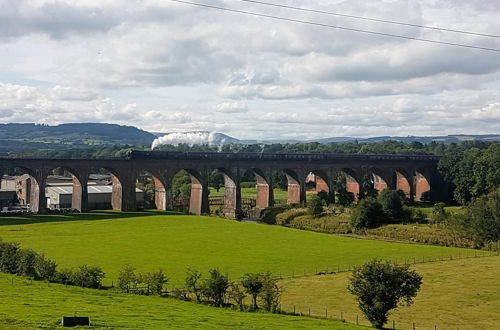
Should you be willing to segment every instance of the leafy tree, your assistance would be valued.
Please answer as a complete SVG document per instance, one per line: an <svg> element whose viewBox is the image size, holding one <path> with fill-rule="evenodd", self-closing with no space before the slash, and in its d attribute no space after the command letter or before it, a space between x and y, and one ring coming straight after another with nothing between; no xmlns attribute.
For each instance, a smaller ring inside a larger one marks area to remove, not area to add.
<svg viewBox="0 0 500 330"><path fill-rule="evenodd" d="M228 298L232 300L239 307L240 311L243 311L244 307L244 300L246 297L245 291L243 287L238 283L234 282L229 283L228 294Z"/></svg>
<svg viewBox="0 0 500 330"><path fill-rule="evenodd" d="M187 274L185 281L185 286L188 292L194 294L197 303L201 302L202 286L201 280L202 276L201 272L195 269L188 269Z"/></svg>
<svg viewBox="0 0 500 330"><path fill-rule="evenodd" d="M142 273L138 275L138 279L140 283L144 284L146 286L146 290L144 293L148 295L161 295L163 291L164 285L168 282L168 278L164 274L163 270L160 270L153 272Z"/></svg>
<svg viewBox="0 0 500 330"><path fill-rule="evenodd" d="M262 290L264 285L263 275L259 273L248 273L243 276L241 280L241 284L245 289L246 293L250 294L252 297L252 307L254 310L258 309L257 300L258 296Z"/></svg>
<svg viewBox="0 0 500 330"><path fill-rule="evenodd" d="M229 285L229 281L227 276L222 274L218 269L210 269L209 272L209 278L203 282L203 287L202 291L204 295L213 306L219 307L223 305L225 300L226 295Z"/></svg>
<svg viewBox="0 0 500 330"><path fill-rule="evenodd" d="M488 242L493 242L500 241L500 189L498 189L487 195L475 199L467 208L466 213L462 221L474 240L482 245Z"/></svg>
<svg viewBox="0 0 500 330"><path fill-rule="evenodd" d="M381 329L387 321L389 311L398 307L399 304L411 305L422 283L422 277L414 271L409 269L409 265L404 265L400 266L390 262L383 262L378 260L374 260L354 269L348 288L351 294L355 295L357 299L359 308L375 328Z"/></svg>
<svg viewBox="0 0 500 330"><path fill-rule="evenodd" d="M356 207L353 210L351 214L351 223L354 228L357 229L373 228L381 224L386 216L381 205L375 198L369 197L360 201Z"/></svg>
<svg viewBox="0 0 500 330"><path fill-rule="evenodd" d="M280 302L281 295L283 290L278 284L278 280L272 277L271 272L266 273L262 274L262 278L263 284L262 288L259 294L259 298L263 307L266 311L273 312L277 312Z"/></svg>
<svg viewBox="0 0 500 330"><path fill-rule="evenodd" d="M209 176L209 186L213 187L218 193L220 189L220 188L224 186L225 181L224 180L224 174L219 171L213 171Z"/></svg>
<svg viewBox="0 0 500 330"><path fill-rule="evenodd" d="M101 288L102 280L105 276L105 274L100 267L96 267L85 265L81 265L77 270L73 272L73 276L72 281L75 285L85 288Z"/></svg>
<svg viewBox="0 0 500 330"><path fill-rule="evenodd" d="M125 292L129 292L131 289L135 289L137 287L138 279L137 275L135 272L135 268L129 265L125 265L125 267L121 270L120 271L118 275L118 287L121 291Z"/></svg>
<svg viewBox="0 0 500 330"><path fill-rule="evenodd" d="M191 178L188 172L187 172L183 170L181 171L175 175L172 181L172 193L175 199L176 198L188 198L190 197L191 187Z"/></svg>
<svg viewBox="0 0 500 330"><path fill-rule="evenodd" d="M320 216L323 211L323 207L324 203L322 199L320 199L317 195L313 195L308 198L307 203L307 214L313 217L317 217Z"/></svg>
<svg viewBox="0 0 500 330"><path fill-rule="evenodd" d="M380 193L378 197L378 201L382 206L384 212L390 220L395 221L399 221L407 219L408 216L404 210L404 205L400 195L396 190L386 189Z"/></svg>

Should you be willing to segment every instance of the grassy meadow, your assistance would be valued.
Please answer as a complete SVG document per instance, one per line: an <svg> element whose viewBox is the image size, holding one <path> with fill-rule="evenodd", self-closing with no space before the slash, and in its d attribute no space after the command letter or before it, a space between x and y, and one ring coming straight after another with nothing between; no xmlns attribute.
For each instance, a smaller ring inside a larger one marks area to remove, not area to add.
<svg viewBox="0 0 500 330"><path fill-rule="evenodd" d="M401 307L390 315L390 321L388 325L392 327L392 320L395 320L396 328L411 329L414 321L417 329L445 329L486 329L491 330L500 328L500 256L435 262L413 265L413 269L423 276L423 283L413 305L408 307ZM282 299L282 308L286 311L293 311L293 305L297 312L307 313L311 307L311 315L324 316L327 309L330 315L339 317L341 310L347 322L354 322L357 314L361 324L370 324L361 316L354 297L346 289L350 273L341 273L332 275L311 276L280 281L285 289Z"/></svg>
<svg viewBox="0 0 500 330"><path fill-rule="evenodd" d="M274 195L275 203L278 204L286 203L288 197L287 196L287 190L285 189L279 189L275 188L273 191ZM257 192L256 188L241 188L241 197L244 198L251 198L255 199L257 194ZM224 187L220 188L218 193L214 188L210 187L210 197L223 197L224 195Z"/></svg>
<svg viewBox="0 0 500 330"><path fill-rule="evenodd" d="M94 328L114 329L118 328L125 329L273 329L364 329L351 324L310 318L263 313L247 313L231 310L206 306L172 299L150 296L142 296L116 293L112 290L97 290L37 282L31 282L21 277L10 275L0 274L0 328L12 329L42 328L46 329L63 328L59 326L61 316L71 316L76 312L81 316L89 316Z"/></svg>
<svg viewBox="0 0 500 330"><path fill-rule="evenodd" d="M66 215L34 216L22 218L0 218L0 238L7 241L17 241L24 247L43 252L62 267L76 267L82 264L101 266L106 274L105 285L116 279L118 271L127 263L142 271L149 271L162 268L170 278L173 285L180 285L189 266L206 272L209 268L218 268L234 279L245 273L270 270L277 275L285 276L309 274L328 269L345 268L363 263L374 258L391 259L402 263L406 259L427 259L451 255L455 257L476 253L471 250L424 245L398 243L351 238L280 227L240 222L211 217L151 212L122 213L102 212L97 213Z"/></svg>

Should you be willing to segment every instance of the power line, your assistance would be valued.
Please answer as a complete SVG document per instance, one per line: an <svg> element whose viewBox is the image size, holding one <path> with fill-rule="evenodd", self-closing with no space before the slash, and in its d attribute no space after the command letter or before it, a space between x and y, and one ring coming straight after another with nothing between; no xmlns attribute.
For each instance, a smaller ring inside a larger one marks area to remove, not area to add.
<svg viewBox="0 0 500 330"><path fill-rule="evenodd" d="M181 0L168 0L168 1L195 6L202 7L243 14L258 17L274 19L284 21L316 26L336 29L362 33L381 36L425 42L429 43L440 44L459 47L489 51L500 52L500 49L456 43L420 38L406 36L359 29L327 24L308 21L278 16L263 14L252 12L210 5Z"/></svg>
<svg viewBox="0 0 500 330"><path fill-rule="evenodd" d="M500 38L500 35L488 34L484 33L461 30L424 25L415 24L397 21L387 20L353 15L327 11L304 8L294 6L277 4L267 2L252 0L236 0L239 1L269 6L282 8L306 12L309 12L322 14L342 17L383 23L413 27L450 32L464 34L472 35L495 38Z"/></svg>

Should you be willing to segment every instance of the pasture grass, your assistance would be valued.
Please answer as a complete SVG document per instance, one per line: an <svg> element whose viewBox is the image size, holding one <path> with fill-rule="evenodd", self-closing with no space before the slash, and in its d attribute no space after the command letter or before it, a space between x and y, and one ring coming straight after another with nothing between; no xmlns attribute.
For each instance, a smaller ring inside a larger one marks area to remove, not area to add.
<svg viewBox="0 0 500 330"><path fill-rule="evenodd" d="M246 313L233 310L211 307L173 299L150 296L141 296L118 293L112 290L95 290L33 281L31 282L24 278L11 275L0 274L0 328L11 329L41 328L48 329L61 328L60 323L61 316L73 316L76 311L78 316L89 316L93 328L114 329L118 328L129 329L312 329L363 329L353 325L340 322L301 317L262 313Z"/></svg>
<svg viewBox="0 0 500 330"><path fill-rule="evenodd" d="M31 248L54 260L62 267L75 267L85 264L102 267L106 274L105 285L116 280L118 272L128 263L141 271L150 271L162 268L171 279L171 283L177 286L182 283L187 268L192 267L204 272L211 268L218 268L235 280L247 272L271 271L277 275L286 276L315 273L327 269L345 268L363 263L374 258L397 260L431 258L451 255L455 257L485 252L425 245L409 244L352 238L260 224L246 223L211 217L152 212L119 213L113 212L100 212L87 214L32 216L21 218L0 218L0 239L20 242L22 247Z"/></svg>
<svg viewBox="0 0 500 330"><path fill-rule="evenodd" d="M287 194L287 190L285 189L280 189L274 188L273 191L275 203L279 204L288 202L287 201L288 196ZM256 188L241 188L241 197L244 198L251 198L255 199L257 195L257 191ZM220 188L218 193L214 188L210 187L210 197L224 197L224 187Z"/></svg>
<svg viewBox="0 0 500 330"><path fill-rule="evenodd" d="M386 325L392 328L392 320L395 320L396 328L411 329L413 321L418 329L446 329L500 329L500 324L500 256L425 263L410 266L423 276L423 283L413 305L409 307L400 307L390 315L390 322ZM351 273L341 273L333 275L313 276L285 280L281 282L285 289L282 299L282 309L292 312L294 304L296 311L307 313L311 307L311 315L324 316L327 310L330 315L339 317L341 311L348 322L354 322L357 314L361 324L370 324L362 316L354 297L347 290L348 280Z"/></svg>

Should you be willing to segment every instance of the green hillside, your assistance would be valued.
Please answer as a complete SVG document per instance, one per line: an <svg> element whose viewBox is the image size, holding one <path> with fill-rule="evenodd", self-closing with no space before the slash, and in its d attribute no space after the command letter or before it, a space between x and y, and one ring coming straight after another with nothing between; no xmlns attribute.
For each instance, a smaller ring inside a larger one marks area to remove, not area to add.
<svg viewBox="0 0 500 330"><path fill-rule="evenodd" d="M43 252L62 266L74 267L85 264L101 266L107 274L107 284L116 279L117 272L126 264L130 264L142 271L163 269L176 285L182 280L188 267L194 267L204 271L216 267L236 278L247 272L270 270L283 276L288 276L306 273L310 274L321 270L343 268L360 264L375 257L400 261L447 256L457 256L474 253L469 250L423 245L394 243L350 238L273 226L239 222L217 218L149 212L127 214L104 212L85 215L73 215L33 216L29 218L0 218L0 237L6 240L19 242L24 246Z"/></svg>
<svg viewBox="0 0 500 330"><path fill-rule="evenodd" d="M46 329L63 328L58 326L62 315L71 316L76 312L81 316L89 316L94 328L120 329L271 329L361 329L365 328L335 321L262 313L247 313L217 308L166 298L115 293L111 290L96 290L52 284L48 285L42 282L30 282L23 278L10 275L0 274L0 328L13 329L42 328Z"/></svg>

